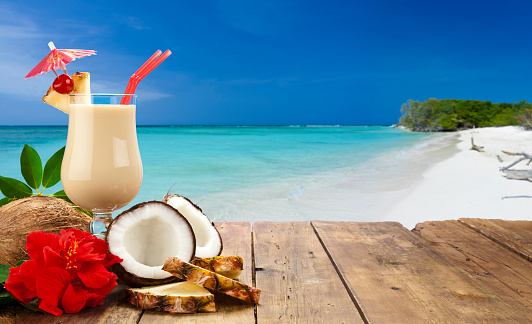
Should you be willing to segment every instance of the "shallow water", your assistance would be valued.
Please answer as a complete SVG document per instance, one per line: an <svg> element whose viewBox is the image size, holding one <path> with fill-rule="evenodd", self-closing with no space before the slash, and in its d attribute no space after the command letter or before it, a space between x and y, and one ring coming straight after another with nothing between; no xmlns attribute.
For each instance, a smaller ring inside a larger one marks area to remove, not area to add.
<svg viewBox="0 0 532 324"><path fill-rule="evenodd" d="M452 154L454 145L449 134L425 134L408 132L388 127L239 127L138 127L138 137L144 170L144 180L139 194L127 208L138 202L161 199L172 186L171 192L186 196L198 203L213 221L254 221L261 220L280 221L317 219L365 221L378 220L381 211L400 197L399 193L420 179L427 166ZM34 147L45 160L66 143L67 127L0 127L0 175L21 179L18 158L25 142ZM59 185L49 190L50 194L61 189Z"/></svg>

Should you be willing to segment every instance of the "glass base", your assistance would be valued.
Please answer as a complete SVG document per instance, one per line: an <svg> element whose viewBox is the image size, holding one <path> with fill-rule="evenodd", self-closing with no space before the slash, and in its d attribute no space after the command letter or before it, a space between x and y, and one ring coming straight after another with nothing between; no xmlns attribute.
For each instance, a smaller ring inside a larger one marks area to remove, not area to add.
<svg viewBox="0 0 532 324"><path fill-rule="evenodd" d="M112 220L111 213L107 213L105 214L94 214L92 220L89 225L89 229L90 233L97 237L97 238L104 239L107 231L107 229Z"/></svg>

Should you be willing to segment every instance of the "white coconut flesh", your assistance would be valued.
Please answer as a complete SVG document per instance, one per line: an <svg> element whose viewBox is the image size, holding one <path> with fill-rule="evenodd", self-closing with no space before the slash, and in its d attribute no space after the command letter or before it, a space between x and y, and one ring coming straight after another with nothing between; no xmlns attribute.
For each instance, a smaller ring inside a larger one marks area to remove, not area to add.
<svg viewBox="0 0 532 324"><path fill-rule="evenodd" d="M118 217L113 223L108 232L109 251L123 259L122 266L126 271L142 278L164 279L170 277L169 273L162 270L166 257L174 256L183 260L190 260L194 255L195 245L194 247L195 237L187 221L173 209L162 203L149 202Z"/></svg>
<svg viewBox="0 0 532 324"><path fill-rule="evenodd" d="M179 297L188 296L209 296L213 294L208 290L193 283L188 281L184 281L182 282L149 287L137 288L129 288L133 291L141 293L151 293L155 295L162 296L181 296Z"/></svg>
<svg viewBox="0 0 532 324"><path fill-rule="evenodd" d="M188 221L192 227L196 238L196 257L203 258L213 257L219 255L222 249L222 243L221 238L217 230L207 216L187 199L184 197L177 195L171 195L166 197L166 203L178 210Z"/></svg>

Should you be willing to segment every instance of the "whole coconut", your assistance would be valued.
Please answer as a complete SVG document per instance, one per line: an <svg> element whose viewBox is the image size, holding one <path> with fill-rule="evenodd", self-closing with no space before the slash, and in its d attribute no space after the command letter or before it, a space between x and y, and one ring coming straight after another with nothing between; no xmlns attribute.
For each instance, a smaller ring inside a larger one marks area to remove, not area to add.
<svg viewBox="0 0 532 324"><path fill-rule="evenodd" d="M61 229L76 228L88 232L89 226L91 219L89 216L77 209L71 204L62 199L50 197L38 196L33 196L10 202L0 208L0 263L13 266L19 261L28 259L27 250L23 247L26 243L26 236L33 231L42 231L55 233L59 233Z"/></svg>

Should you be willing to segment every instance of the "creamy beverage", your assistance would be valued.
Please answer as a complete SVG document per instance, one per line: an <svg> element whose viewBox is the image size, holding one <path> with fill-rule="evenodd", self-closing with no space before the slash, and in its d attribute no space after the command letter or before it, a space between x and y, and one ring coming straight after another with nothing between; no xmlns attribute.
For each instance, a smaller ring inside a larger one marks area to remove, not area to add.
<svg viewBox="0 0 532 324"><path fill-rule="evenodd" d="M77 205L96 214L109 213L126 205L135 197L140 188L143 174L141 160L137 142L135 115L136 105L106 104L69 104L69 123L67 141L61 172L62 185L68 197Z"/></svg>
<svg viewBox="0 0 532 324"><path fill-rule="evenodd" d="M123 94L100 94L91 92L89 72L77 72L68 76L65 66L75 59L96 54L94 50L79 50L67 49L57 50L51 41L48 45L51 51L25 78L52 71L57 76L42 99L44 102L70 115L67 140L61 168L61 180L66 197L61 197L94 214L89 224L89 232L99 238L104 238L108 227L112 220L112 212L125 206L132 201L140 189L143 175L141 159L137 142L135 115L136 109L136 98L135 91L139 82L171 54L170 50L163 52L157 51L132 75ZM55 181L57 168L51 173ZM57 74L56 69L60 69L65 73Z"/></svg>

